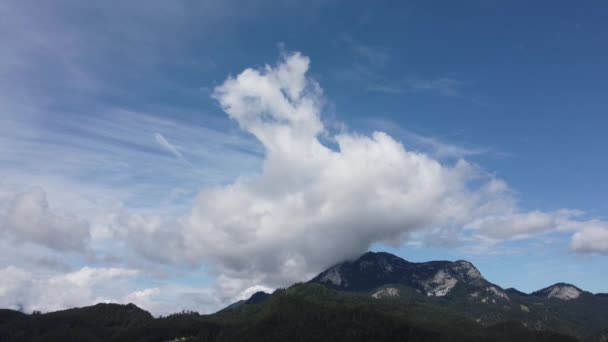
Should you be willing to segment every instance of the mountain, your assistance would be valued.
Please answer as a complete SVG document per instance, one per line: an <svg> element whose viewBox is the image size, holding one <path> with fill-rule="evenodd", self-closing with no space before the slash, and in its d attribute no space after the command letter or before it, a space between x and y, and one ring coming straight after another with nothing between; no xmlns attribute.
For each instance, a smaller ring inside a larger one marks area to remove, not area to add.
<svg viewBox="0 0 608 342"><path fill-rule="evenodd" d="M30 315L11 310L0 310L0 342L76 341L95 342L106 341L115 342L210 341L431 341L570 341L605 342L608 338L608 297L595 295L569 284L559 283L529 294L511 288L505 290L485 279L472 263L465 261L435 261L423 263L409 262L389 253L373 253L369 252L355 260L342 262L324 271L307 283L301 283L271 293L259 292L212 315L200 315L194 312L184 312L156 318L134 305L104 304L49 313Z"/></svg>
<svg viewBox="0 0 608 342"><path fill-rule="evenodd" d="M368 252L357 259L336 264L313 278L310 282L332 289L360 294L387 301L400 302L404 305L417 305L422 303L433 311L446 312L462 316L486 326L511 321L521 322L524 326L539 330L551 330L580 338L588 336L590 332L595 332L608 327L608 297L600 294L594 295L571 284L559 283L528 294L513 288L505 289L485 279L474 265L467 261L436 261L417 263L409 262L392 254Z"/></svg>
<svg viewBox="0 0 608 342"><path fill-rule="evenodd" d="M8 319L0 322L0 342L40 342L44 341L77 342L160 342L164 341L181 342L206 341L212 342L229 341L277 341L342 341L346 342L371 341L412 341L416 342L431 341L518 341L575 342L574 338L551 332L530 330L520 323L511 321L489 326L484 326L451 314L435 312L435 319L420 318L417 314L425 311L420 308L407 308L398 303L384 302L365 296L329 289L317 284L299 284L286 289L277 290L263 302L240 306L232 310L224 310L212 315L200 315L196 313L181 313L154 319L147 313L131 304L127 305L95 306L70 310L66 316L63 312L29 315L12 312L2 316Z"/></svg>
<svg viewBox="0 0 608 342"><path fill-rule="evenodd" d="M606 328L588 337L583 341L587 342L608 342L608 328Z"/></svg>
<svg viewBox="0 0 608 342"><path fill-rule="evenodd" d="M269 299L271 295L271 294L261 291L259 291L255 293L243 303L248 304L259 304L263 303Z"/></svg>
<svg viewBox="0 0 608 342"><path fill-rule="evenodd" d="M461 260L453 262L447 261L436 261L421 263L414 263L406 261L394 255L382 252L378 253L369 252L354 261L347 261L336 265L321 273L310 281L335 289L346 291L369 291L387 284L397 284L410 287L419 293L431 297L444 297L456 293L460 296L467 295L473 300L496 303L510 300L506 292L498 286L487 281L473 264L467 261Z"/></svg>
<svg viewBox="0 0 608 342"><path fill-rule="evenodd" d="M154 320L153 316L149 313L132 304L123 305L115 304L98 304L91 307L77 308L42 314L25 315L16 311L6 310L0 316L0 341L93 341L110 340L146 325Z"/></svg>
<svg viewBox="0 0 608 342"><path fill-rule="evenodd" d="M231 304L225 308L219 311L224 311L233 310L243 305L251 305L264 303L266 301L271 297L271 294L262 291L258 291L249 297L248 299L240 300Z"/></svg>
<svg viewBox="0 0 608 342"><path fill-rule="evenodd" d="M592 296L592 294L588 292L584 291L577 287L573 285L565 283L558 283L537 291L536 291L531 294L533 296L541 297L549 299L555 299L567 301L571 300L575 300L581 296Z"/></svg>
<svg viewBox="0 0 608 342"><path fill-rule="evenodd" d="M505 289L505 291L508 295L524 296L528 296L529 295L525 293L514 288L509 288Z"/></svg>

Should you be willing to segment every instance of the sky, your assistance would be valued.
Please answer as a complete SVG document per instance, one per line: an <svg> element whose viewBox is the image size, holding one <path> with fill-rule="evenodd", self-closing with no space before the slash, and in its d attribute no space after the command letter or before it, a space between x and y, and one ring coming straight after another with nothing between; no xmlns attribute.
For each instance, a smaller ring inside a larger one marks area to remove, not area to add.
<svg viewBox="0 0 608 342"><path fill-rule="evenodd" d="M367 250L388 251L411 261L469 259L491 282L529 292L560 282L569 282L591 292L608 292L608 160L605 153L608 146L608 62L608 5L600 1L565 2L559 1L426 1L374 2L329 0L297 1L106 1L102 2L5 0L0 7L0 308L48 311L103 302L135 303L157 316L186 309L208 314L260 290L268 291L310 278L335 263L357 257Z"/></svg>

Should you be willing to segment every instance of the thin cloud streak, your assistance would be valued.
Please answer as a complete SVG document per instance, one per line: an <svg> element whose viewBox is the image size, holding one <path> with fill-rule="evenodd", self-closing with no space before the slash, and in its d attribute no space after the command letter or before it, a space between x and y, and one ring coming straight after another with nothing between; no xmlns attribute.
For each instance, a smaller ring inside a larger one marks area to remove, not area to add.
<svg viewBox="0 0 608 342"><path fill-rule="evenodd" d="M431 136L419 133L412 130L406 129L389 120L374 118L368 118L361 121L359 125L385 131L398 139L405 145L421 151L441 160L480 157L486 157L499 159L511 157L509 153L498 150L495 148L484 146L476 146L468 144L461 144L455 143L444 137Z"/></svg>
<svg viewBox="0 0 608 342"><path fill-rule="evenodd" d="M154 135L155 139L159 145L166 149L173 154L179 159L183 159L183 155L182 154L178 149L178 148L167 141L165 137L161 134L157 132Z"/></svg>
<svg viewBox="0 0 608 342"><path fill-rule="evenodd" d="M410 78L400 81L378 80L367 85L367 90L392 94L412 93L433 94L450 97L457 97L462 96L463 89L471 84L467 82L447 77L439 77L441 78L430 79Z"/></svg>

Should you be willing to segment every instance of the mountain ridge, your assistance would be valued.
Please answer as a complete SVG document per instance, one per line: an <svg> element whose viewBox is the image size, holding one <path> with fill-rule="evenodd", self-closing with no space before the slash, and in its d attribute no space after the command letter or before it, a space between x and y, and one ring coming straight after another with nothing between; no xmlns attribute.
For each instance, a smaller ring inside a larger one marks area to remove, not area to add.
<svg viewBox="0 0 608 342"><path fill-rule="evenodd" d="M594 295L571 284L557 283L529 294L513 288L505 289L487 280L471 262L464 260L450 261L410 262L386 252L368 252L355 259L336 264L320 273L307 283L299 283L272 293L258 292L211 315L201 315L195 312L184 312L156 318L135 305L103 304L48 313L27 315L13 310L0 310L0 340L10 342L73 341L147 341L271 341L297 340L306 341L393 341L397 340L420 341L575 341L604 342L608 333L608 297L601 294Z"/></svg>
<svg viewBox="0 0 608 342"><path fill-rule="evenodd" d="M347 260L337 263L320 273L308 282L324 283L331 287L345 289L353 286L347 283L338 282L338 276L335 272L344 265L358 264L371 258L381 258L385 261L390 260L399 260L410 265L415 267L426 266L433 268L444 265L461 265L475 273L476 278L486 280L481 273L472 262L462 259L454 261L444 260L436 260L424 262L414 262L408 261L393 254L386 252L375 252L369 251L356 258ZM522 295L535 296L541 295L542 291L559 286L565 286L573 288L582 293L605 297L608 297L608 293L594 293L584 290L573 284L563 282L559 282L529 293L524 292L514 288L503 289L502 287L488 281L491 286L499 286L505 293L512 292ZM341 281L343 277L339 277Z"/></svg>
<svg viewBox="0 0 608 342"><path fill-rule="evenodd" d="M436 261L413 263L386 252L378 253L369 252L356 259L339 263L320 273L309 282L337 290L355 293L386 301L400 301L407 305L414 305L421 302L429 305L446 309L456 314L460 314L483 325L491 325L509 321L518 321L531 328L539 330L552 330L578 337L583 337L588 329L594 331L608 327L608 297L591 293L571 284L560 282L530 293L525 293L513 288L505 289L487 280L471 262L465 260L449 261Z"/></svg>

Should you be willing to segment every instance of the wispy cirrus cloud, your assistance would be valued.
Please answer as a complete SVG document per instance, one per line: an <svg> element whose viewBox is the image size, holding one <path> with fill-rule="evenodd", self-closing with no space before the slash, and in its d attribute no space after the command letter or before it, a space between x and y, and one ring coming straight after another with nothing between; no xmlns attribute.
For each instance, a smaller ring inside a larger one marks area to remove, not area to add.
<svg viewBox="0 0 608 342"><path fill-rule="evenodd" d="M390 49L380 46L375 46L369 45L357 40L349 35L344 35L336 41L336 45L341 47L345 46L354 56L353 62L346 68L340 69L337 73L339 77L359 82L363 85L366 90L373 92L380 92L390 94L397 94L412 93L436 95L450 97L459 97L463 95L467 87L471 86L472 82L447 76L430 77L426 77L407 75L399 77L392 74L389 75L387 69L392 58Z"/></svg>
<svg viewBox="0 0 608 342"><path fill-rule="evenodd" d="M381 80L377 80L377 83L372 83L368 84L367 89L371 91L397 94L402 93L418 93L435 94L443 96L454 97L461 96L464 88L470 85L470 82L463 81L448 77L440 77L432 79L408 78L395 81Z"/></svg>
<svg viewBox="0 0 608 342"><path fill-rule="evenodd" d="M350 35L344 34L334 43L339 46L346 46L355 56L355 63L368 66L372 68L380 69L388 65L391 59L391 54L389 49L381 46L372 46L359 41Z"/></svg>
<svg viewBox="0 0 608 342"><path fill-rule="evenodd" d="M123 3L113 2L83 5L77 2L60 0L51 4L9 0L0 3L0 34L3 45L0 54L0 204L1 263L13 268L6 270L16 277L25 274L32 278L3 293L7 282L0 282L0 305L23 308L49 310L109 300L128 301L145 298L155 313L178 310L178 306L164 308L150 297L166 295L168 290L163 286L162 294L142 288L138 282L130 281L106 297L97 285L84 290L72 302L67 298L45 301L57 287L40 294L45 284L76 272L83 264L95 269L156 269L149 260L133 254L120 243L121 231L115 222L122 213L151 212L168 216L183 213L201 188L229 182L241 175L258 173L262 152L257 142L235 129L227 119L200 110L200 79L190 82L172 75L178 70L193 66L202 72L212 68L212 61L199 55L192 59L187 46L168 38L178 31L202 35L209 30L184 30L183 9L195 3L154 1ZM228 4L207 2L202 13L223 12ZM160 103L156 98L169 93L180 97L181 101ZM181 290L175 289L170 293L177 301ZM132 280L143 276L139 272L126 277ZM161 271L152 276L158 281Z"/></svg>
<svg viewBox="0 0 608 342"><path fill-rule="evenodd" d="M495 158L507 158L511 156L507 153L488 146L476 146L469 144L463 144L452 141L457 137L442 137L427 135L405 128L387 119L371 118L366 118L361 121L364 126L385 131L397 138L407 146L428 154L440 160L448 159L471 158L481 156Z"/></svg>

